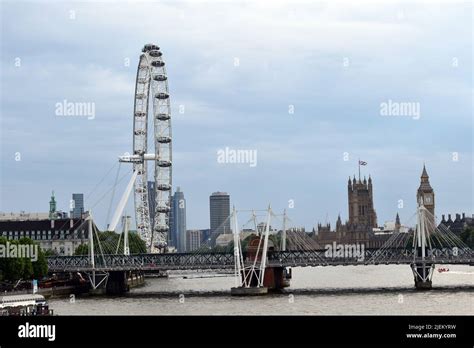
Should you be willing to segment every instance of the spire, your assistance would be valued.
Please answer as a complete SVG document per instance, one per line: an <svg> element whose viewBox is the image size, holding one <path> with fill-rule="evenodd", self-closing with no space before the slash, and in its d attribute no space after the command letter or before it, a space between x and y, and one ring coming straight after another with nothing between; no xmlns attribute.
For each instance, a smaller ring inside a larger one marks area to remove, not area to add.
<svg viewBox="0 0 474 348"><path fill-rule="evenodd" d="M419 190L427 192L428 191L432 190L432 189L429 182L429 177L424 163L423 168L423 169L421 177Z"/></svg>
<svg viewBox="0 0 474 348"><path fill-rule="evenodd" d="M339 232L341 228L342 224L342 222L341 217L339 212L338 217L336 223L336 232Z"/></svg>
<svg viewBox="0 0 474 348"><path fill-rule="evenodd" d="M371 176L369 173L368 183L371 184L372 182Z"/></svg>
<svg viewBox="0 0 474 348"><path fill-rule="evenodd" d="M395 223L395 231L398 232L400 231L400 227L401 227L399 215L397 212Z"/></svg>
<svg viewBox="0 0 474 348"><path fill-rule="evenodd" d="M49 217L51 219L55 219L57 214L56 213L56 203L54 194L54 190L53 189L51 199L49 203L50 204Z"/></svg>
<svg viewBox="0 0 474 348"><path fill-rule="evenodd" d="M429 178L428 174L426 170L425 164L423 165L423 169L422 173L421 178L427 178L427 179Z"/></svg>
<svg viewBox="0 0 474 348"><path fill-rule="evenodd" d="M51 197L50 204L53 203L55 203L55 198L54 191L53 189Z"/></svg>
<svg viewBox="0 0 474 348"><path fill-rule="evenodd" d="M366 177L364 175L364 179L363 182L365 186L367 183Z"/></svg>

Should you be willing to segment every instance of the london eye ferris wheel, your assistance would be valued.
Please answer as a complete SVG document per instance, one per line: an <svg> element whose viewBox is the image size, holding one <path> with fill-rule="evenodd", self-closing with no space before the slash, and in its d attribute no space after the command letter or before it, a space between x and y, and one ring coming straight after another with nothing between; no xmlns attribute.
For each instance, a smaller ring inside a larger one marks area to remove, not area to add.
<svg viewBox="0 0 474 348"><path fill-rule="evenodd" d="M159 46L152 44L146 44L143 48L139 60L136 78L134 102L133 127L133 154L119 157L119 162L128 162L133 164L133 174L118 210L111 225L115 227L133 187L134 194L135 213L137 232L146 243L148 251L165 250L169 231L169 218L171 206L172 170L172 149L171 112L167 77L164 61ZM149 204L149 194L148 179L150 170L148 162L150 162L154 172L150 174L155 182L153 194L155 198L154 207ZM154 144L150 146L149 142L151 138Z"/></svg>

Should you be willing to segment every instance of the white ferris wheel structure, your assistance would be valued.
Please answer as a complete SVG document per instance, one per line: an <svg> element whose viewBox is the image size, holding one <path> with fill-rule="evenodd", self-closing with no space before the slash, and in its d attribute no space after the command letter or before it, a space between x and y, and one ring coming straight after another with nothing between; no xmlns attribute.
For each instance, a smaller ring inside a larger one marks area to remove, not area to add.
<svg viewBox="0 0 474 348"><path fill-rule="evenodd" d="M135 215L137 232L145 242L149 252L162 252L166 250L168 237L171 206L172 174L172 150L171 111L167 76L164 61L159 46L152 44L145 44L139 59L136 78L133 121L133 154L118 157L120 162L133 163L133 173L109 226L109 230L115 230L132 190L134 193ZM152 194L155 198L154 207L149 205L149 166L152 166L154 185ZM153 144L148 143L151 138Z"/></svg>

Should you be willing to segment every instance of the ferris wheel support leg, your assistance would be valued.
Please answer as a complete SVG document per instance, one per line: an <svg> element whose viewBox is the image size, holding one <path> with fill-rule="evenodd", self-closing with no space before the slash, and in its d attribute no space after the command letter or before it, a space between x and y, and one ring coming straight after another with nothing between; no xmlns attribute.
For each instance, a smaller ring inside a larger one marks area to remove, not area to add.
<svg viewBox="0 0 474 348"><path fill-rule="evenodd" d="M123 194L115 212L110 225L109 226L109 231L115 231L116 228L120 219L122 213L126 205L132 190L133 186L138 174L138 170L135 170L128 184L124 193Z"/></svg>

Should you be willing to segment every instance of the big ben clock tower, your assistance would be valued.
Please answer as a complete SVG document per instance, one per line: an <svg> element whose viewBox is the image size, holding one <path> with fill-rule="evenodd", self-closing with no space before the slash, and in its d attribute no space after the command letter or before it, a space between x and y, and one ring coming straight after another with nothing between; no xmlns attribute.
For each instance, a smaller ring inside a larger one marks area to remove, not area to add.
<svg viewBox="0 0 474 348"><path fill-rule="evenodd" d="M421 177L420 185L417 192L417 203L422 202L425 207L433 216L433 224L435 224L435 198L434 191L430 184L428 175L424 164L423 171Z"/></svg>

